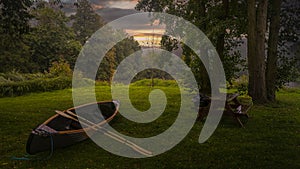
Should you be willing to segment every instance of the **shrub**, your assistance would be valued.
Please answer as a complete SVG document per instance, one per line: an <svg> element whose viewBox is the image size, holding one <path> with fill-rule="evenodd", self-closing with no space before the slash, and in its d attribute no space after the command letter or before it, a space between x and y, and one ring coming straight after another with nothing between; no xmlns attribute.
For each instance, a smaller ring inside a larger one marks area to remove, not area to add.
<svg viewBox="0 0 300 169"><path fill-rule="evenodd" d="M3 82L16 82L30 80L38 79L42 78L51 77L47 74L39 73L30 74L28 73L26 74L20 73L16 71L12 71L10 72L4 73L0 73L0 83Z"/></svg>
<svg viewBox="0 0 300 169"><path fill-rule="evenodd" d="M0 97L5 97L18 96L33 92L42 92L62 89L69 88L72 86L72 79L68 77L59 77L55 78L47 78L39 79L24 81L14 82L0 83Z"/></svg>
<svg viewBox="0 0 300 169"><path fill-rule="evenodd" d="M239 94L242 95L246 95L248 92L248 76L244 75L243 75L237 79L233 80L232 83L232 87L237 89Z"/></svg>
<svg viewBox="0 0 300 169"><path fill-rule="evenodd" d="M0 73L0 83L6 83L11 81L9 80L8 80L2 76L1 75Z"/></svg>
<svg viewBox="0 0 300 169"><path fill-rule="evenodd" d="M68 62L61 59L61 60L53 62L51 67L49 69L49 74L55 77L60 76L64 76L71 77L72 75L72 71Z"/></svg>
<svg viewBox="0 0 300 169"><path fill-rule="evenodd" d="M23 76L24 76L26 80L31 80L44 78L51 77L47 74L39 73L36 73L32 74L23 74Z"/></svg>
<svg viewBox="0 0 300 169"><path fill-rule="evenodd" d="M5 79L8 81L23 81L27 79L23 76L24 75L16 71L10 71L12 72L2 73L1 72L0 76L2 80Z"/></svg>

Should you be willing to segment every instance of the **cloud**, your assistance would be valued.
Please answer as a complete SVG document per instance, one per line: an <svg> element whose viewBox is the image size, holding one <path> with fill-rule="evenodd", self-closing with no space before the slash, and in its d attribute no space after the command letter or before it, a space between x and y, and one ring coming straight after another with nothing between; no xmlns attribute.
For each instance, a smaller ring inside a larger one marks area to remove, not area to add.
<svg viewBox="0 0 300 169"><path fill-rule="evenodd" d="M104 8L104 6L96 4L91 4L92 8L95 9L100 9Z"/></svg>
<svg viewBox="0 0 300 169"><path fill-rule="evenodd" d="M117 27L124 28L130 30L153 30L162 29L166 28L162 25L152 24L152 23L148 17L144 15L143 16L139 15L132 15L134 16L127 17L117 21L118 22L114 22L114 26ZM109 15L114 13L119 15L120 14L122 13L123 9L114 9L116 10L112 10L111 13L106 10L106 14ZM149 32L144 32L147 33L151 33ZM137 13L137 11L134 12Z"/></svg>
<svg viewBox="0 0 300 169"><path fill-rule="evenodd" d="M162 34L158 33L138 33L140 34L136 34L135 37L140 37L153 38L157 38L157 37L161 38Z"/></svg>
<svg viewBox="0 0 300 169"><path fill-rule="evenodd" d="M130 9L134 9L134 8L139 0L89 0L89 1L95 9L108 8L113 8ZM77 2L77 0L62 0L63 3L69 4L73 4Z"/></svg>
<svg viewBox="0 0 300 169"><path fill-rule="evenodd" d="M106 22L110 22L111 21L127 15L133 14L139 12L133 9L128 9L112 8L102 8L100 9L95 10Z"/></svg>
<svg viewBox="0 0 300 169"><path fill-rule="evenodd" d="M133 9L137 3L139 1L137 0L90 0L91 3L97 5L103 6L105 8L116 8L129 9Z"/></svg>
<svg viewBox="0 0 300 169"><path fill-rule="evenodd" d="M118 18L128 15L133 14L139 12L135 10L134 11L134 6L135 6L138 0L89 0L94 10L102 17L103 17L106 22L109 22ZM76 12L76 8L73 4L78 1L76 0L63 0L61 1L64 3L64 7L65 8L61 9L67 13L67 15L73 14Z"/></svg>

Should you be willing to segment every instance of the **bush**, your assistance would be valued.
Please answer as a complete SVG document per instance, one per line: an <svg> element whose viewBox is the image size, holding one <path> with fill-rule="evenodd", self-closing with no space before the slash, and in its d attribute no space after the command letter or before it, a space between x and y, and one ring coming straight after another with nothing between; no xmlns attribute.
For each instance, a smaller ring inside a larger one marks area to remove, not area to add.
<svg viewBox="0 0 300 169"><path fill-rule="evenodd" d="M248 95L243 95L238 97L238 101L243 105L248 105L254 102L252 102L252 97L251 97Z"/></svg>
<svg viewBox="0 0 300 169"><path fill-rule="evenodd" d="M12 72L5 73L1 73L0 76L2 80L0 81L6 81L4 80L9 81L22 81L26 80L24 76L22 76L24 75L16 71L10 71Z"/></svg>
<svg viewBox="0 0 300 169"><path fill-rule="evenodd" d="M51 67L49 69L49 74L55 77L60 76L64 76L71 77L72 75L72 71L68 62L61 59L61 60L53 62Z"/></svg>
<svg viewBox="0 0 300 169"><path fill-rule="evenodd" d="M242 75L242 76L237 79L236 78L233 82L232 80L232 87L237 89L239 94L242 95L247 95L248 93L248 76L244 75Z"/></svg>
<svg viewBox="0 0 300 169"><path fill-rule="evenodd" d="M30 80L39 79L52 77L48 74L39 73L35 73L33 74L23 74L23 76L24 76L26 80Z"/></svg>
<svg viewBox="0 0 300 169"><path fill-rule="evenodd" d="M6 83L11 81L9 80L8 80L2 76L0 74L0 83Z"/></svg>
<svg viewBox="0 0 300 169"><path fill-rule="evenodd" d="M37 73L31 74L27 73L27 74L20 73L16 71L12 71L10 72L4 73L0 73L0 83L13 82L17 82L31 80L43 78L50 77L50 75L49 74Z"/></svg>
<svg viewBox="0 0 300 169"><path fill-rule="evenodd" d="M15 82L0 83L0 97L7 97L24 95L25 94L35 92L43 92L62 89L69 88L72 86L72 79L68 77L59 77L55 78L44 78L32 80Z"/></svg>

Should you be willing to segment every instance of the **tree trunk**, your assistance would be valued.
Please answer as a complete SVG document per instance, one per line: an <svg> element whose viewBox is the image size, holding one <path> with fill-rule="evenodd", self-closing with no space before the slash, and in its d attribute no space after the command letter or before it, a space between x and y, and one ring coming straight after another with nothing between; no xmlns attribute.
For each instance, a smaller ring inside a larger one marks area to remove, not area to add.
<svg viewBox="0 0 300 169"><path fill-rule="evenodd" d="M256 49L256 31L255 33L256 27L256 12L255 1L251 0L246 1L248 2L248 35L247 39L248 43L247 42L248 48L247 56L248 62L248 71L249 75L248 90L248 94L251 96L253 96L254 92L254 85L255 79L254 74L255 76L254 67L255 63Z"/></svg>
<svg viewBox="0 0 300 169"><path fill-rule="evenodd" d="M257 48L257 53L256 57L257 61L256 66L256 73L257 71L256 77L255 90L254 97L258 102L263 103L267 101L266 94L267 90L266 88L265 77L266 61L265 63L266 57L265 51L266 47L265 40L266 35L267 17L268 4L268 0L261 0L258 6L257 17L257 36L256 40Z"/></svg>
<svg viewBox="0 0 300 169"><path fill-rule="evenodd" d="M224 25L224 30L222 30L222 31L219 35L217 39L217 42L216 49L222 62L224 61L224 52L225 46L224 48L225 42L225 36L226 28ZM223 2L223 11L224 11L223 15L222 20L226 21L228 19L229 13L229 0L225 0L221 1Z"/></svg>
<svg viewBox="0 0 300 169"><path fill-rule="evenodd" d="M266 88L265 77L265 66L266 68L265 61L266 58L265 53L265 39L267 20L267 12L268 0L260 0L256 10L256 3L252 0L248 0L248 20L249 18L248 25L248 57L249 79L249 94L255 102L259 103L263 103L267 102L266 92L267 92Z"/></svg>
<svg viewBox="0 0 300 169"><path fill-rule="evenodd" d="M200 88L199 91L200 92L204 94L209 95L211 94L211 89L210 80L207 72L210 70L207 70L203 64L201 63L199 67L200 70L199 71L200 75L197 75L200 77L198 83ZM196 1L197 3L197 7L201 10L198 10L198 14L200 20L201 19L208 17L205 15L207 15L206 0L199 0L201 1ZM197 27L201 29L203 32L207 32L207 25L204 23L196 23ZM191 56L192 51L189 51L187 55L189 55ZM200 52L206 52L205 50L200 50ZM203 55L207 55L207 53L206 54Z"/></svg>
<svg viewBox="0 0 300 169"><path fill-rule="evenodd" d="M266 71L266 75L267 95L267 99L272 102L275 101L276 84L277 70L277 50L279 37L280 21L280 12L282 0L273 0L271 5L270 22L270 30L268 44L268 54Z"/></svg>

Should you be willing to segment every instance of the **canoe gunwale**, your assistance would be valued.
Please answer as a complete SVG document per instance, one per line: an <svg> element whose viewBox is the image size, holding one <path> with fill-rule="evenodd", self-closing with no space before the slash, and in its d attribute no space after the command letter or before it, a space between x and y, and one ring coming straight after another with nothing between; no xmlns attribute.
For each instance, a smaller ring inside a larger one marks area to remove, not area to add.
<svg viewBox="0 0 300 169"><path fill-rule="evenodd" d="M94 130L93 128L103 125L110 122L119 112L119 106L117 105L115 105L116 109L114 113L108 118L94 125L88 127L80 128L82 129L77 129L61 131L57 131L57 133L53 133L54 135L61 134L72 134L77 133L84 132L92 130ZM70 108L66 110L62 111L65 113L66 111L70 111L79 108L84 107L89 105L98 104L108 103L112 102L115 103L114 100L110 100L112 101L105 101L89 103L81 105L76 107ZM43 123L42 124L46 125L51 121L57 117L61 115L58 114L56 114L54 115L48 119Z"/></svg>
<svg viewBox="0 0 300 169"><path fill-rule="evenodd" d="M26 152L29 154L35 154L39 152L50 150L53 151L53 149L65 147L84 140L88 138L87 131L94 130L95 128L105 124L111 121L119 112L119 103L113 100L109 101L105 101L90 103L75 107L64 110L63 113L67 113L66 111L74 110L74 109L94 104L98 104L113 103L115 107L114 108L115 110L110 113L111 115L106 119L94 125L84 127L79 122L80 126L78 128L62 130L56 130L49 126L51 122L60 116L64 117L59 114L55 114L39 125L32 130L27 141L26 146ZM43 148L34 148L32 144L40 144ZM74 121L76 120L71 120Z"/></svg>

